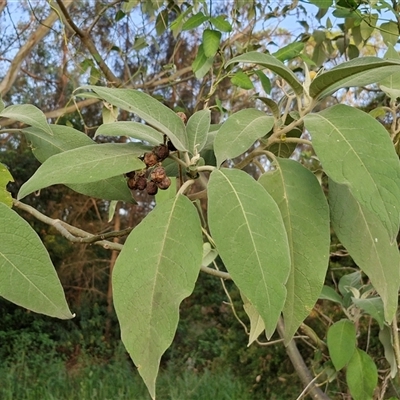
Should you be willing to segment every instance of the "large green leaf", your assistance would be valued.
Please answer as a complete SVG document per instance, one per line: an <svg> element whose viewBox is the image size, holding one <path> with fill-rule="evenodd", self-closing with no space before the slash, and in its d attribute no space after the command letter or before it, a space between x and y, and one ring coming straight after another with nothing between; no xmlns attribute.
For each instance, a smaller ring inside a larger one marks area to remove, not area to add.
<svg viewBox="0 0 400 400"><path fill-rule="evenodd" d="M179 195L173 199L167 200L157 205L153 211L131 232L116 262L113 274L114 303L121 328L123 342L147 386L151 396L155 399L155 382L159 367L161 356L170 345L174 337L179 319L179 306L182 300L192 293L201 266L203 250L200 220L196 209L186 197Z"/></svg>
<svg viewBox="0 0 400 400"><path fill-rule="evenodd" d="M378 374L376 365L370 356L364 351L357 348L352 357L348 365L346 372L346 378L349 389L352 396L353 400L372 400L373 398L374 391L378 383Z"/></svg>
<svg viewBox="0 0 400 400"><path fill-rule="evenodd" d="M388 233L377 216L359 203L351 194L347 186L337 184L330 179L329 188L329 200L331 211L332 226L339 239L349 252L356 263L368 276L377 292L381 297L384 304L385 318L388 323L392 321L398 306L398 293L400 282L400 257L396 242L391 244Z"/></svg>
<svg viewBox="0 0 400 400"><path fill-rule="evenodd" d="M290 85L297 95L303 94L303 87L301 83L293 72L280 61L271 55L258 52L252 51L233 58L226 63L225 67L237 62L251 63L263 66L269 69L274 72L281 77Z"/></svg>
<svg viewBox="0 0 400 400"><path fill-rule="evenodd" d="M317 76L311 83L309 91L310 96L318 100L331 94L341 88L348 87L354 87L362 86L377 82L395 73L400 71L400 61L392 60L384 60L377 57L361 57L341 64Z"/></svg>
<svg viewBox="0 0 400 400"><path fill-rule="evenodd" d="M266 135L272 128L274 124L274 117L268 116L263 112L255 109L244 109L230 116L221 127L218 131L214 143L214 150L217 160L217 165L219 165L224 161L238 156L248 150L254 143L258 139Z"/></svg>
<svg viewBox="0 0 400 400"><path fill-rule="evenodd" d="M143 141L147 142L152 145L158 145L163 142L164 138L162 133L156 130L150 126L145 124L133 121L118 121L113 123L107 124L102 124L96 131L95 137L102 135L105 136L125 136L134 138Z"/></svg>
<svg viewBox="0 0 400 400"><path fill-rule="evenodd" d="M13 105L6 108L1 111L0 117L8 118L19 121L37 128L42 130L48 134L52 136L52 132L47 122L46 117L43 112L36 107L29 104L23 105Z"/></svg>
<svg viewBox="0 0 400 400"><path fill-rule="evenodd" d="M21 188L18 195L19 199L37 190L56 184L78 184L98 181L102 179L113 177L127 172L144 168L145 164L136 157L142 154L148 148L135 143L128 143L124 144L112 143L106 144L98 144L85 146L57 154L51 157L44 162L35 173Z"/></svg>
<svg viewBox="0 0 400 400"><path fill-rule="evenodd" d="M354 324L348 320L340 320L330 327L327 334L327 344L332 362L337 372L347 365L356 349L356 330Z"/></svg>
<svg viewBox="0 0 400 400"><path fill-rule="evenodd" d="M177 149L184 151L188 150L188 142L184 123L179 116L170 109L151 96L138 90L128 89L124 89L108 88L96 86L84 86L83 89L91 89L109 103L127 111L134 113L155 128L166 134Z"/></svg>
<svg viewBox="0 0 400 400"><path fill-rule="evenodd" d="M189 119L186 127L189 144L189 151L193 154L199 153L203 148L206 143L207 139L207 135L210 127L211 118L211 114L210 110L202 110L193 114Z"/></svg>
<svg viewBox="0 0 400 400"><path fill-rule="evenodd" d="M353 196L364 206L377 215L389 232L390 239L394 240L399 230L400 218L400 163L389 136L384 127L371 116L357 109L344 105L337 105L318 113L306 115L305 124L311 135L314 149L321 162L325 172L334 182L348 185Z"/></svg>
<svg viewBox="0 0 400 400"><path fill-rule="evenodd" d="M49 125L53 135L51 136L39 129L32 127L26 128L22 130L31 145L32 151L35 157L42 163L52 156L59 153L80 147L95 144L95 142L83 133L70 127L59 125ZM75 191L88 196L108 200L119 200L129 202L133 201L131 193L126 184L125 179L121 176L116 176L106 179L102 179L96 182L83 184L67 185Z"/></svg>
<svg viewBox="0 0 400 400"><path fill-rule="evenodd" d="M0 295L16 304L36 312L63 319L73 318L66 302L63 290L46 249L37 234L26 221L6 205L0 202L0 219L1 223L0 236Z"/></svg>
<svg viewBox="0 0 400 400"><path fill-rule="evenodd" d="M3 203L11 207L13 203L12 197L10 192L8 192L6 187L9 182L13 182L14 180L12 176L8 170L6 166L0 163L0 203Z"/></svg>
<svg viewBox="0 0 400 400"><path fill-rule="evenodd" d="M286 290L285 286L290 270L290 258L288 241L283 221L278 207L272 198L264 188L250 176L241 170L229 169L214 170L211 174L208 189L208 214L210 230L219 254L232 278L242 293L246 296L264 320L267 337L271 337L275 329L286 298Z"/></svg>
<svg viewBox="0 0 400 400"><path fill-rule="evenodd" d="M278 205L284 221L289 243L291 258L291 272L286 286L287 292L287 297L283 311L285 322L285 343L289 342L303 321L309 314L314 306L321 292L324 282L329 260L330 244L329 208L324 194L318 181L312 173L296 161L288 159L278 159L278 164L275 169L262 175L259 181L269 193Z"/></svg>

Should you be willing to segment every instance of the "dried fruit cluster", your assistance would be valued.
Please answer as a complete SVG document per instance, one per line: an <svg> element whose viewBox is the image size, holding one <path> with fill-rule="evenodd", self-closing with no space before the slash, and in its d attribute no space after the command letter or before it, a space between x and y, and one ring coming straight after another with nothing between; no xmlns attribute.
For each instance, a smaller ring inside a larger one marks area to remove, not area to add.
<svg viewBox="0 0 400 400"><path fill-rule="evenodd" d="M126 173L128 187L132 190L146 190L149 195L155 195L159 189L164 190L168 189L171 184L171 180L166 174L164 167L162 167L160 163L168 157L169 153L169 147L165 144L161 144L154 147L152 151L145 153L142 159L146 165L146 169L141 171L133 171Z"/></svg>

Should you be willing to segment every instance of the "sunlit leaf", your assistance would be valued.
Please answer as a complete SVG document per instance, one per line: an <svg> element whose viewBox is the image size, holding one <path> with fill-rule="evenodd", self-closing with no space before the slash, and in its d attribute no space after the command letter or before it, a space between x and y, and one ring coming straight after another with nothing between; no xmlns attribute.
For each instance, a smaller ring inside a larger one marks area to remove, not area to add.
<svg viewBox="0 0 400 400"><path fill-rule="evenodd" d="M158 372L161 356L171 344L175 334L179 318L179 306L182 300L192 293L201 266L203 250L200 220L196 209L186 197L179 195L175 198L160 203L129 235L115 265L113 275L114 302L121 329L122 340L154 400L155 396L155 382Z"/></svg>
<svg viewBox="0 0 400 400"><path fill-rule="evenodd" d="M393 241L399 231L400 217L400 163L389 136L385 128L372 117L362 111L346 105L337 105L317 113L307 115L304 123L311 134L313 146L327 175L337 183L348 185L352 194L360 204L377 215L384 225Z"/></svg>
<svg viewBox="0 0 400 400"><path fill-rule="evenodd" d="M0 295L10 301L35 312L63 319L74 318L67 305L62 287L47 251L37 234L27 222L5 204L0 202L0 219L1 223L0 236Z"/></svg>
<svg viewBox="0 0 400 400"><path fill-rule="evenodd" d="M232 169L214 170L211 174L208 189L208 216L210 229L218 252L232 278L240 290L254 306L264 321L267 338L271 337L275 329L286 298L286 290L285 286L290 270L290 259L288 241L283 221L278 207L272 198L262 186L246 173L240 170Z"/></svg>

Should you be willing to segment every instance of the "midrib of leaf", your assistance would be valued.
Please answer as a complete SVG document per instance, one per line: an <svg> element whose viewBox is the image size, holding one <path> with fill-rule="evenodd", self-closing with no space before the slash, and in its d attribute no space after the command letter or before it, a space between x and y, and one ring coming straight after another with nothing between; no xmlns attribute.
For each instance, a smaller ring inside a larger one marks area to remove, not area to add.
<svg viewBox="0 0 400 400"><path fill-rule="evenodd" d="M6 257L4 253L0 252L1 256L21 275L28 283L36 289L38 293L40 293L43 297L43 298L47 299L50 304L51 304L57 309L59 308L46 294L29 279L15 264ZM24 240L27 238L23 238Z"/></svg>
<svg viewBox="0 0 400 400"><path fill-rule="evenodd" d="M271 304L268 286L266 283L265 275L263 270L261 266L261 261L260 261L258 253L257 248L255 245L254 237L252 231L249 229L250 225L248 221L246 213L245 214L244 209L237 192L230 182L223 173L224 172L220 171L222 175L226 180L231 188L238 202L246 223L247 229L251 238L251 239L253 246L253 251L256 255L258 261L258 265L259 269L261 272L265 289L266 289L265 292L268 298L268 301L269 305Z"/></svg>

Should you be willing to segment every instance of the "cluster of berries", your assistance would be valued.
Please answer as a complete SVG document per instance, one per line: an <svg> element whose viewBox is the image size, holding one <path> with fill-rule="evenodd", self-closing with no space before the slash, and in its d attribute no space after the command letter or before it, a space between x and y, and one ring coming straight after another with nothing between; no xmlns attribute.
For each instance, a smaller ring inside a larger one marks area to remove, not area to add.
<svg viewBox="0 0 400 400"><path fill-rule="evenodd" d="M165 168L161 166L161 162L167 158L169 154L169 147L165 144L161 144L154 147L152 151L145 153L142 158L144 163L146 164L146 169L141 171L133 171L126 173L128 187L132 190L145 190L150 195L155 195L158 191L158 189L164 190L168 189L171 184L171 180L166 174ZM149 174L148 172L151 167L152 169Z"/></svg>

